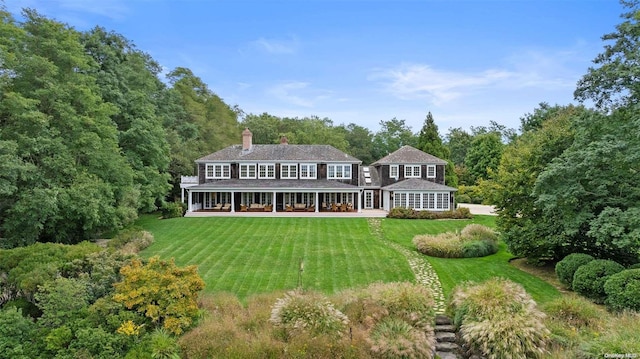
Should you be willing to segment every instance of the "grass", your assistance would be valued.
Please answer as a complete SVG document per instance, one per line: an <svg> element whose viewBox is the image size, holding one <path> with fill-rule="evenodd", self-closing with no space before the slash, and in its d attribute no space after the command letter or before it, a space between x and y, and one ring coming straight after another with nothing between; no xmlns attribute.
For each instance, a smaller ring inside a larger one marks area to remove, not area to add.
<svg viewBox="0 0 640 359"><path fill-rule="evenodd" d="M205 293L232 292L244 301L249 295L296 288L298 280L299 259L304 259L303 287L330 294L347 288L362 287L374 282L413 281L414 277L406 259L370 233L366 218L287 218L227 217L159 219L153 216L144 216L137 223L154 234L155 242L140 254L146 257L157 255L166 258L174 257L178 265L198 264L200 274L206 283ZM544 303L559 296L559 292L548 283L509 264L511 256L502 243L497 254L481 258L449 259L426 257L437 272L447 297L456 285L465 281L482 281L498 275L523 285L538 303ZM493 216L475 216L474 220L418 220L382 219L383 237L415 251L412 240L416 234L435 234L450 231L459 231L470 222L495 227Z"/></svg>
<svg viewBox="0 0 640 359"><path fill-rule="evenodd" d="M243 218L239 217L181 218L161 220L146 215L137 224L153 233L155 237L154 243L140 254L147 257L158 255L164 258L174 257L178 265L196 264L206 285L205 292L230 292L245 300L249 295L297 287L300 258L304 260L304 270L302 274L303 287L327 293L334 293L343 289L365 286L371 282L412 281L413 275L405 258L370 235L366 218Z"/></svg>

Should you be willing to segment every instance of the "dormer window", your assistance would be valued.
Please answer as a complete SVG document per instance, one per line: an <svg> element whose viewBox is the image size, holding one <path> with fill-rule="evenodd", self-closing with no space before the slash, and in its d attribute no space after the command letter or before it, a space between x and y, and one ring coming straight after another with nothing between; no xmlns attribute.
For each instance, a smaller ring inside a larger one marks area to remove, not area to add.
<svg viewBox="0 0 640 359"><path fill-rule="evenodd" d="M405 178L421 178L421 166L419 165L406 165L404 166Z"/></svg>
<svg viewBox="0 0 640 359"><path fill-rule="evenodd" d="M317 177L317 164L300 164L300 179L316 179Z"/></svg>
<svg viewBox="0 0 640 359"><path fill-rule="evenodd" d="M399 175L399 166L397 165L390 165L389 168L390 169L389 176L391 178L398 179Z"/></svg>
<svg viewBox="0 0 640 359"><path fill-rule="evenodd" d="M257 166L255 163L253 164L240 164L240 178L243 179L255 179L256 177L257 169L256 171Z"/></svg>
<svg viewBox="0 0 640 359"><path fill-rule="evenodd" d="M281 179L296 179L297 177L297 164L281 164Z"/></svg>
<svg viewBox="0 0 640 359"><path fill-rule="evenodd" d="M436 166L434 165L427 165L427 178L436 178Z"/></svg>
<svg viewBox="0 0 640 359"><path fill-rule="evenodd" d="M206 164L206 173L205 175L206 179L230 179L230 164Z"/></svg>
<svg viewBox="0 0 640 359"><path fill-rule="evenodd" d="M275 164L259 164L258 167L258 178L263 179L274 179L275 177Z"/></svg>
<svg viewBox="0 0 640 359"><path fill-rule="evenodd" d="M351 179L351 165L349 164L345 165L339 164L329 164L328 167L328 179Z"/></svg>

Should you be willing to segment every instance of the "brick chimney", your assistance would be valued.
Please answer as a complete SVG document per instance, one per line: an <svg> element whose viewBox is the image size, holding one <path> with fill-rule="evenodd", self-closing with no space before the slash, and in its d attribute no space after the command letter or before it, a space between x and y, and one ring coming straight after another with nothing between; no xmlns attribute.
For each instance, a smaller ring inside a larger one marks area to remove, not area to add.
<svg viewBox="0 0 640 359"><path fill-rule="evenodd" d="M251 150L252 148L252 135L251 131L247 128L244 128L246 129L242 132L242 137L243 139L242 144L242 148L243 152L247 152Z"/></svg>
<svg viewBox="0 0 640 359"><path fill-rule="evenodd" d="M282 145L288 145L288 140L285 135L281 136L280 143Z"/></svg>

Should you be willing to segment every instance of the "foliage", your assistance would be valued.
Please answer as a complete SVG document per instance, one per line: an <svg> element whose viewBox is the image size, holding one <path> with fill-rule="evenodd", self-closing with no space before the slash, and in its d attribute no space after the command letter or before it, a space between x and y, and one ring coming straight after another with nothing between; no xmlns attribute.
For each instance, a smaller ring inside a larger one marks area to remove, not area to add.
<svg viewBox="0 0 640 359"><path fill-rule="evenodd" d="M450 157L456 166L463 165L466 157L467 152L473 138L473 136L466 131L461 128L450 128L449 131L445 137L446 141L446 145L450 153Z"/></svg>
<svg viewBox="0 0 640 359"><path fill-rule="evenodd" d="M575 296L565 295L544 305L544 310L550 320L561 322L565 325L575 329L579 329L588 328L592 330L601 330L604 323L604 318L606 314L603 310L589 301L579 296Z"/></svg>
<svg viewBox="0 0 640 359"><path fill-rule="evenodd" d="M572 286L573 290L582 295L593 300L597 303L603 303L606 297L606 293L604 287L605 283L610 276L616 273L623 271L624 267L618 263L610 260L602 260L596 259L585 264L577 269L574 275Z"/></svg>
<svg viewBox="0 0 640 359"><path fill-rule="evenodd" d="M467 284L457 288L451 298L448 311L453 314L455 324L460 326L460 332L463 339L472 351L476 352L487 358L539 358L545 353L550 334L544 323L544 314L539 310L533 300L520 285L503 279L496 278L480 284Z"/></svg>
<svg viewBox="0 0 640 359"><path fill-rule="evenodd" d="M134 254L139 252L151 245L154 239L150 232L141 230L138 228L129 228L119 232L111 239L107 243L107 248L114 250L118 250L126 254Z"/></svg>
<svg viewBox="0 0 640 359"><path fill-rule="evenodd" d="M431 256L443 258L464 258L481 257L496 253L498 250L497 241L497 236L494 231L487 227L477 224L469 224L459 233L446 232L435 235L419 235L414 237L413 242L419 252Z"/></svg>
<svg viewBox="0 0 640 359"><path fill-rule="evenodd" d="M178 218L184 216L186 209L184 203L178 202L168 202L163 205L161 209L163 218L167 219L170 218Z"/></svg>
<svg viewBox="0 0 640 359"><path fill-rule="evenodd" d="M640 68L638 64L638 56L640 45L637 34L640 28L639 17L639 4L637 0L621 1L621 3L628 11L622 14L623 22L616 26L616 32L606 34L601 38L608 43L604 46L604 51L597 56L593 61L597 67L590 67L588 71L578 83L577 88L574 93L575 98L581 101L592 100L598 108L605 110L625 107L637 103L640 96L637 78L640 74Z"/></svg>
<svg viewBox="0 0 640 359"><path fill-rule="evenodd" d="M640 313L630 312L625 312L610 319L607 327L600 336L587 343L586 348L586 354L594 358L602 358L611 353L622 353L635 354L640 353Z"/></svg>
<svg viewBox="0 0 640 359"><path fill-rule="evenodd" d="M198 314L197 298L198 292L204 288L204 283L197 273L197 266L190 266L183 268L178 268L173 260L163 261L156 257L152 257L145 264L139 259L133 258L129 265L122 267L121 272L123 281L115 284L114 300L125 305L129 309L133 309L143 314L156 326L160 326L174 334L179 334L192 325Z"/></svg>
<svg viewBox="0 0 640 359"><path fill-rule="evenodd" d="M555 271L558 278L561 282L569 288L572 288L572 286L574 275L578 268L585 264L590 262L595 259L590 255L582 253L573 253L568 255L556 264Z"/></svg>
<svg viewBox="0 0 640 359"><path fill-rule="evenodd" d="M498 167L503 150L504 145L501 141L501 134L494 132L488 132L474 137L467 152L464 163L472 179L476 182L481 179L488 179L490 171L495 171Z"/></svg>
<svg viewBox="0 0 640 359"><path fill-rule="evenodd" d="M640 269L627 269L612 275L606 280L604 287L606 295L605 303L607 307L615 311L620 311L628 309L640 312Z"/></svg>
<svg viewBox="0 0 640 359"><path fill-rule="evenodd" d="M395 118L387 121L380 121L380 130L376 132L373 138L373 157L376 159L380 159L397 150L405 145L409 145L415 147L417 140L416 136L412 132L410 128L406 124L405 120L399 120Z"/></svg>
<svg viewBox="0 0 640 359"><path fill-rule="evenodd" d="M372 328L370 340L372 356L375 358L432 358L435 341L433 337L428 335L425 331L415 328L405 321L396 317L385 317Z"/></svg>
<svg viewBox="0 0 640 359"><path fill-rule="evenodd" d="M480 186L476 185L459 185L455 196L457 203L463 203L482 204L484 201L484 195L481 190Z"/></svg>
<svg viewBox="0 0 640 359"><path fill-rule="evenodd" d="M11 307L0 309L0 359L28 359L33 358L36 354L33 344L34 337L37 337L35 323L29 318L23 316L20 310Z"/></svg>
<svg viewBox="0 0 640 359"><path fill-rule="evenodd" d="M418 135L417 144L417 148L427 153L444 160L448 162L445 168L445 184L454 188L458 186L458 180L454 168L454 163L450 159L450 152L448 148L442 144L443 142L439 134L437 125L435 123L431 112L429 112L424 122L423 126Z"/></svg>
<svg viewBox="0 0 640 359"><path fill-rule="evenodd" d="M473 217L468 208L461 207L454 210L446 211L420 211L403 207L393 207L387 215L387 218L406 219L469 219Z"/></svg>
<svg viewBox="0 0 640 359"><path fill-rule="evenodd" d="M286 293L285 296L277 300L272 309L270 321L273 325L283 330L286 338L292 337L302 333L312 334L312 336L324 334L325 335L334 336L338 338L344 336L349 322L348 318L323 296L313 293L306 293L299 290Z"/></svg>

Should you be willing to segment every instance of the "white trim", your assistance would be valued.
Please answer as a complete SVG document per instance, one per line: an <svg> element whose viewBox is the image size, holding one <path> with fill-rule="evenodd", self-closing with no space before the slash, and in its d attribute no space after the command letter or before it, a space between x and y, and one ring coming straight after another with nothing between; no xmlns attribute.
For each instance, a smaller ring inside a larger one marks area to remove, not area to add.
<svg viewBox="0 0 640 359"><path fill-rule="evenodd" d="M283 179L297 179L298 177L298 164L296 163L281 163L280 166L280 178ZM294 175L290 177L291 173L292 166L295 170L293 171ZM284 169L286 166L286 172Z"/></svg>
<svg viewBox="0 0 640 359"><path fill-rule="evenodd" d="M231 167L230 163L206 163L205 166L205 179L231 179Z"/></svg>
<svg viewBox="0 0 640 359"><path fill-rule="evenodd" d="M404 177L407 178L421 178L421 165L406 165L405 163L404 168ZM417 172L416 174L416 170L417 168Z"/></svg>
<svg viewBox="0 0 640 359"><path fill-rule="evenodd" d="M302 179L317 179L317 164L315 163L300 163L299 166L299 178ZM304 168L302 167L307 167L306 171L302 169ZM306 176L305 177L304 172L306 172Z"/></svg>
<svg viewBox="0 0 640 359"><path fill-rule="evenodd" d="M389 165L389 177L394 179L398 179L399 177L399 166L397 165Z"/></svg>
<svg viewBox="0 0 640 359"><path fill-rule="evenodd" d="M257 164L255 163L239 163L239 178L242 179L256 179L257 175ZM247 173L243 176L243 171ZM253 171L251 171L251 167L253 167ZM253 172L253 175L251 175L251 172ZM244 167L245 169L242 168Z"/></svg>
<svg viewBox="0 0 640 359"><path fill-rule="evenodd" d="M338 164L332 163L327 165L327 179L352 179L352 164Z"/></svg>
<svg viewBox="0 0 640 359"><path fill-rule="evenodd" d="M429 178L436 178L436 165L427 165L427 170L426 177Z"/></svg>
<svg viewBox="0 0 640 359"><path fill-rule="evenodd" d="M257 171L258 179L274 179L276 178L275 171L275 163L258 163ZM262 167L265 167L264 171L264 175L261 174L262 170L261 166ZM269 167L271 167L272 172L270 176L269 174Z"/></svg>

